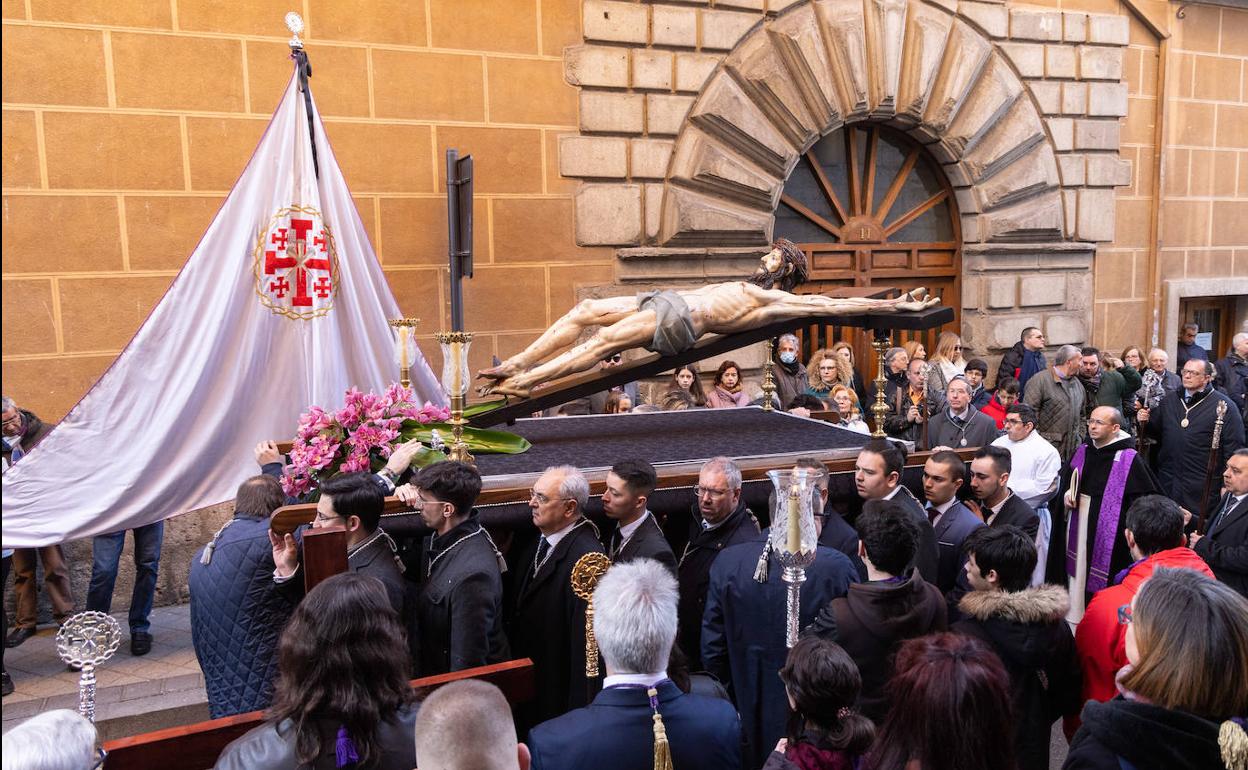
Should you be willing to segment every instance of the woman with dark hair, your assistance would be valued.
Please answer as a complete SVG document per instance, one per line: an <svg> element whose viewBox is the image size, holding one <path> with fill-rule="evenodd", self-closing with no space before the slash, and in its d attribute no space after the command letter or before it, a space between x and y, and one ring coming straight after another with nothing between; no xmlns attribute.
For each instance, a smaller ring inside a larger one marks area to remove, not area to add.
<svg viewBox="0 0 1248 770"><path fill-rule="evenodd" d="M611 392L605 403L605 414L618 414L630 412L634 405L631 398L626 392L621 391Z"/></svg>
<svg viewBox="0 0 1248 770"><path fill-rule="evenodd" d="M702 385L697 367L693 363L674 370L672 377L667 386L666 391L679 390L691 395L694 406L705 407L707 402L706 395Z"/></svg>
<svg viewBox="0 0 1248 770"><path fill-rule="evenodd" d="M1130 767L1139 770L1183 770L1214 769L1245 770L1248 766L1248 735L1243 728L1248 711L1248 602L1231 588L1193 570L1158 568L1139 589L1126 616L1125 649L1129 664L1116 675L1120 696L1104 703L1089 701L1082 711L1082 725L1072 740L1063 770L1094 770Z"/></svg>
<svg viewBox="0 0 1248 770"><path fill-rule="evenodd" d="M877 734L865 766L871 770L1013 770L1015 766L1009 679L998 657L980 641L948 632L905 641L895 659L895 672L888 686L892 705Z"/></svg>
<svg viewBox="0 0 1248 770"><path fill-rule="evenodd" d="M786 738L780 741L762 770L850 770L858 765L860 756L870 747L875 730L869 719L851 709L859 694L861 680L856 664L837 643L818 636L809 636L802 639L789 651L784 668L779 672L791 707Z"/></svg>
<svg viewBox="0 0 1248 770"><path fill-rule="evenodd" d="M273 704L266 721L227 746L214 766L215 770L329 770L340 767L355 770L410 770L415 764L413 733L418 709L409 682L409 653L403 629L380 580L348 571L327 579L310 591L294 612L281 637L279 649L279 672Z"/></svg>
<svg viewBox="0 0 1248 770"><path fill-rule="evenodd" d="M728 408L749 406L750 402L748 394L743 391L739 366L733 361L728 360L721 363L716 372L713 383L713 388L707 395L707 406L711 408Z"/></svg>

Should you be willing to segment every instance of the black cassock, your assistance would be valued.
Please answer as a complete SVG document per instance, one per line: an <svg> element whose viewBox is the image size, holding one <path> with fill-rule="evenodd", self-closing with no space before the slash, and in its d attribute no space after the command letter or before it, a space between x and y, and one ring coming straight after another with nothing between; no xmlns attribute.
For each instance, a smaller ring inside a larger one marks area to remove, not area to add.
<svg viewBox="0 0 1248 770"><path fill-rule="evenodd" d="M1231 455L1245 444L1244 420L1230 398L1210 387L1186 401L1184 390L1168 393L1151 413L1145 428L1148 437L1159 442L1155 469L1162 492L1198 517L1200 513L1216 418L1217 400L1227 403L1221 436L1220 457L1215 468L1206 509L1211 515L1222 487L1222 474ZM1188 528L1194 528L1197 523L1195 517ZM1181 424L1185 418L1189 421L1186 427Z"/></svg>
<svg viewBox="0 0 1248 770"><path fill-rule="evenodd" d="M1115 457L1119 451L1136 448L1135 437L1119 433L1121 437L1098 450L1090 437L1085 438L1085 460L1078 493L1090 496L1088 525L1085 539L1090 570L1102 500ZM1128 509L1135 500L1143 496L1160 493L1161 489L1147 466L1143 455L1137 454L1133 460L1124 491L1108 573L1110 585L1117 573L1131 565L1133 560L1123 534ZM1067 462L1061 470L1059 492L1051 504L1052 535L1050 542L1047 572L1047 581L1065 586L1067 582L1066 562L1067 554L1067 512L1062 501L1070 485L1072 466ZM1077 508L1069 515L1078 516Z"/></svg>

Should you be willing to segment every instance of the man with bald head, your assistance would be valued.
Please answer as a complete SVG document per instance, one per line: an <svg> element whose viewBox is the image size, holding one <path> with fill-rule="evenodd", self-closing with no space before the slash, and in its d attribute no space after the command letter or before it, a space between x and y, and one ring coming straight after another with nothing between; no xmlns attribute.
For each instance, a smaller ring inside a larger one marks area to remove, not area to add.
<svg viewBox="0 0 1248 770"><path fill-rule="evenodd" d="M1081 619L1087 602L1095 592L1115 583L1115 577L1132 564L1131 552L1123 535L1126 511L1137 498L1161 491L1142 456L1137 453L1135 439L1123 430L1125 420L1118 408L1099 406L1092 410L1087 422L1087 438L1075 451L1062 474L1063 499L1065 516L1055 515L1049 563L1049 582L1067 583L1072 605L1067 619L1076 624Z"/></svg>
<svg viewBox="0 0 1248 770"><path fill-rule="evenodd" d="M479 680L466 680L448 684L435 690L422 704L415 726L415 745L418 770L526 770L530 767L530 753L525 744L518 742L509 704L499 689L495 685Z"/></svg>
<svg viewBox="0 0 1248 770"><path fill-rule="evenodd" d="M971 385L963 375L956 375L948 382L945 393L946 405L942 410L932 417L925 449L941 447L951 449L989 445L999 434L994 420L976 409L971 403Z"/></svg>

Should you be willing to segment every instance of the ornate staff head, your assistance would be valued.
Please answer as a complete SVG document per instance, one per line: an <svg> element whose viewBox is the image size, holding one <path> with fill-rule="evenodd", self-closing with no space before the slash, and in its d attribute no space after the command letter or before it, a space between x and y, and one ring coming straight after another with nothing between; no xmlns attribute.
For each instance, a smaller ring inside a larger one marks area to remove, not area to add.
<svg viewBox="0 0 1248 770"><path fill-rule="evenodd" d="M292 11L287 13L284 18L285 24L292 34L292 38L287 42L291 49L303 49L303 44L299 36L304 30L304 23L301 17L298 13Z"/></svg>
<svg viewBox="0 0 1248 770"><path fill-rule="evenodd" d="M95 667L111 657L119 647L121 636L120 626L117 620L105 613L94 611L85 611L72 616L62 626L56 636L56 645L59 656L69 665L81 668L79 688L79 713L93 723L95 712Z"/></svg>
<svg viewBox="0 0 1248 770"><path fill-rule="evenodd" d="M599 655L597 643L593 633L593 593L599 580L612 563L604 553L588 553L581 557L574 565L570 578L572 590L577 597L587 602L587 607L585 615L586 631L586 678L593 678L599 676Z"/></svg>

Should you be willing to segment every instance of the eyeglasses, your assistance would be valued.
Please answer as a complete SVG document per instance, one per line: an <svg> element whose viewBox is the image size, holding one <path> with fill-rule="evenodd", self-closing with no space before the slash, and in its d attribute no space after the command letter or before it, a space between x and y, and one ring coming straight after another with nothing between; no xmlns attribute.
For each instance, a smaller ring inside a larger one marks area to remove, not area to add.
<svg viewBox="0 0 1248 770"><path fill-rule="evenodd" d="M1087 424L1092 425L1107 426L1112 424L1111 422L1103 420L1092 418L1087 419Z"/></svg>
<svg viewBox="0 0 1248 770"><path fill-rule="evenodd" d="M956 351L960 351L963 350L963 346L959 345L955 345L953 349Z"/></svg>
<svg viewBox="0 0 1248 770"><path fill-rule="evenodd" d="M1007 418L1003 420L1003 424L1008 425L1023 425L1023 420Z"/></svg>
<svg viewBox="0 0 1248 770"><path fill-rule="evenodd" d="M615 354L605 358L602 360L606 363L620 363L622 360L622 354Z"/></svg>
<svg viewBox="0 0 1248 770"><path fill-rule="evenodd" d="M534 489L530 489L530 500L536 500L540 505L544 505L552 501L561 501L570 500L574 498L558 497L553 498L539 492Z"/></svg>
<svg viewBox="0 0 1248 770"><path fill-rule="evenodd" d="M96 761L91 765L90 770L98 770L104 767L108 752L102 747L96 747Z"/></svg>
<svg viewBox="0 0 1248 770"><path fill-rule="evenodd" d="M729 490L725 489L718 489L699 486L695 486L694 489L695 496L700 497L706 496L711 499L718 499L728 494Z"/></svg>
<svg viewBox="0 0 1248 770"><path fill-rule="evenodd" d="M14 414L14 416L3 420L0 424L5 429L20 427L22 418L21 418L20 414Z"/></svg>
<svg viewBox="0 0 1248 770"><path fill-rule="evenodd" d="M319 513L315 516L315 521L320 523L329 522L344 518L340 515L336 514L332 514L328 516L324 516Z"/></svg>

